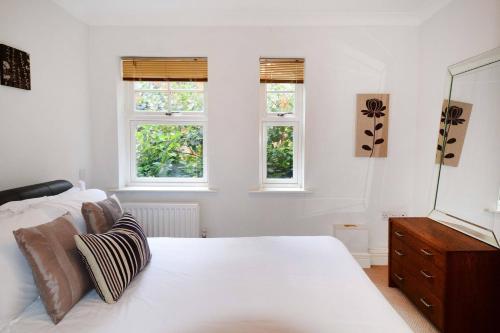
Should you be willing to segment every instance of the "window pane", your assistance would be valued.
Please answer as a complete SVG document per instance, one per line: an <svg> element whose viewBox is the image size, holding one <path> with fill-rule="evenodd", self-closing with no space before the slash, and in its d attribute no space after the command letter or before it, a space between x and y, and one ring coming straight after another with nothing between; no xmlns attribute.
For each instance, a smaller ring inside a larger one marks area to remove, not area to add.
<svg viewBox="0 0 500 333"><path fill-rule="evenodd" d="M272 84L266 84L267 90L268 91L295 91L295 84L279 83L274 83Z"/></svg>
<svg viewBox="0 0 500 333"><path fill-rule="evenodd" d="M136 159L137 177L170 177L199 178L203 177L203 127L199 125L164 125L155 124L153 125L139 125L135 133L136 143Z"/></svg>
<svg viewBox="0 0 500 333"><path fill-rule="evenodd" d="M171 82L171 84L170 86L172 90L203 90L203 83L199 82Z"/></svg>
<svg viewBox="0 0 500 333"><path fill-rule="evenodd" d="M134 84L134 89L139 90L154 90L163 89L167 90L168 86L167 82L157 82L135 81Z"/></svg>
<svg viewBox="0 0 500 333"><path fill-rule="evenodd" d="M193 92L185 91L181 92L177 91L172 93L172 111L194 112L198 112L203 111L203 100L204 102L203 92Z"/></svg>
<svg viewBox="0 0 500 333"><path fill-rule="evenodd" d="M266 149L267 157L267 178L293 178L293 168L294 152L293 133L294 129L293 126L272 126L267 128L267 145Z"/></svg>
<svg viewBox="0 0 500 333"><path fill-rule="evenodd" d="M295 106L295 93L281 93L267 92L267 112L274 113L289 113L294 112Z"/></svg>
<svg viewBox="0 0 500 333"><path fill-rule="evenodd" d="M161 92L152 92L140 91L135 93L135 105L136 111L143 112L164 112L167 110L168 100L168 94Z"/></svg>

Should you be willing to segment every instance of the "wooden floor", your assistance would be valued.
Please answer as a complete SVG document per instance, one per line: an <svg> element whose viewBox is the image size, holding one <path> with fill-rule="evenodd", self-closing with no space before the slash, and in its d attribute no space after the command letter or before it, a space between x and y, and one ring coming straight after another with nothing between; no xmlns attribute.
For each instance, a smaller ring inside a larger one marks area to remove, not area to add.
<svg viewBox="0 0 500 333"><path fill-rule="evenodd" d="M365 270L366 273L389 302L400 315L408 324L413 331L417 333L434 333L439 332L417 309L397 288L392 288L388 287L388 266L373 266Z"/></svg>

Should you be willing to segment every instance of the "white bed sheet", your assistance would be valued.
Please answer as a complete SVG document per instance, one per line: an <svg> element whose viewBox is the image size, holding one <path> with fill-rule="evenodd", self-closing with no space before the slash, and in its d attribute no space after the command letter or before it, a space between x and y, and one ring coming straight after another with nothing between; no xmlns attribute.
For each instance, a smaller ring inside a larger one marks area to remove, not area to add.
<svg viewBox="0 0 500 333"><path fill-rule="evenodd" d="M340 241L333 237L263 237L196 239L166 238L149 238L153 256L151 262L132 283L118 302L112 305L104 303L94 291L89 292L66 316L58 325L53 325L46 313L39 298L16 319L1 332L48 332L73 333L77 332L204 333L261 333L265 332L282 333L382 332L386 333L412 332L406 324L371 282Z"/></svg>

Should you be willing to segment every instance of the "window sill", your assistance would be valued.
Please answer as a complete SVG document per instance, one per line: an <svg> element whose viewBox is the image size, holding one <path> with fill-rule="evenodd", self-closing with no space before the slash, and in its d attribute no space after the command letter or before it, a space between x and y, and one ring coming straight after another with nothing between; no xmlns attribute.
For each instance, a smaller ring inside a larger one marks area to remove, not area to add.
<svg viewBox="0 0 500 333"><path fill-rule="evenodd" d="M214 193L218 191L212 188L206 187L193 187L185 186L187 187L153 186L125 186L127 187L122 187L114 189L110 189L107 191L116 193L121 192L184 192L190 193L188 192L197 193Z"/></svg>
<svg viewBox="0 0 500 333"><path fill-rule="evenodd" d="M249 193L252 194L272 194L270 193L277 194L309 194L314 193L310 190L309 190L302 188L259 188L261 189L254 190L250 190Z"/></svg>

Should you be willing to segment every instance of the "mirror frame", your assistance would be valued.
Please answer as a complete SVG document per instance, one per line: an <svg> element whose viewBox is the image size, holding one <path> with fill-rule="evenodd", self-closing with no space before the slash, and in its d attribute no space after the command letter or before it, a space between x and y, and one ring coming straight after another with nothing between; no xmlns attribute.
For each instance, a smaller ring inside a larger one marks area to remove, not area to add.
<svg viewBox="0 0 500 333"><path fill-rule="evenodd" d="M443 157L444 149L443 149L438 169L435 192L434 202L432 210L429 214L428 217L439 223L443 224L497 248L500 248L500 243L498 238L494 231L469 221L462 219L442 210L436 208L437 204L441 174L443 163ZM453 83L455 76L475 70L492 64L500 61L500 47L496 48L448 67L447 102L447 106L450 105ZM500 212L492 212L492 214L499 214ZM443 148L445 144L443 141Z"/></svg>

